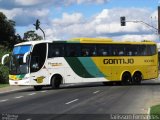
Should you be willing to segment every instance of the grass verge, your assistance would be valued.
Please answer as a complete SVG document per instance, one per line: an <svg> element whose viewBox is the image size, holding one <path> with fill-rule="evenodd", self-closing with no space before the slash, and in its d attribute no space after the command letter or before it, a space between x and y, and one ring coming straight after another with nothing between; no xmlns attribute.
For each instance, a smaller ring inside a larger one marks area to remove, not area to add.
<svg viewBox="0 0 160 120"><path fill-rule="evenodd" d="M151 119L149 120L160 120L160 105L155 105L157 106L152 106L150 111Z"/></svg>
<svg viewBox="0 0 160 120"><path fill-rule="evenodd" d="M10 85L8 84L0 84L0 88L6 87Z"/></svg>

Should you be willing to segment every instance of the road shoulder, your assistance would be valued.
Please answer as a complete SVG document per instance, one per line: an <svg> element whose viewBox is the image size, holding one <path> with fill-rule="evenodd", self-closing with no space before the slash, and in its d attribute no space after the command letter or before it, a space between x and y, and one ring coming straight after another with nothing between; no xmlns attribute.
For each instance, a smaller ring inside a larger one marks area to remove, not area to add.
<svg viewBox="0 0 160 120"><path fill-rule="evenodd" d="M0 94L11 92L17 91L25 89L32 88L31 86L8 86L0 88Z"/></svg>

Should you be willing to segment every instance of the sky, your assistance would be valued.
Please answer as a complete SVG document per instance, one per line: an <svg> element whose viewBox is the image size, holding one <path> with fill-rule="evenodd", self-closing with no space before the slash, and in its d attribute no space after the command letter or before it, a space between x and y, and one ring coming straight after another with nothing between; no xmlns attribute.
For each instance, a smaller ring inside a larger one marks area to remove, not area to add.
<svg viewBox="0 0 160 120"><path fill-rule="evenodd" d="M156 30L146 25L141 23L129 22L126 23L126 26L120 26L120 17L125 16L127 21L142 21L156 28L157 28L158 19L157 21L158 16L157 7L160 6L160 0L0 0L0 12L2 12L6 15L8 19L14 20L16 23L16 33L21 35L23 37L24 32L31 30L35 30L39 35L43 36L42 32L39 30L36 31L33 25L38 18L41 22L40 26L44 31L46 35L46 39L57 40L66 40L77 37L89 37L112 38L113 40L122 41L134 41L147 40L160 41Z"/></svg>

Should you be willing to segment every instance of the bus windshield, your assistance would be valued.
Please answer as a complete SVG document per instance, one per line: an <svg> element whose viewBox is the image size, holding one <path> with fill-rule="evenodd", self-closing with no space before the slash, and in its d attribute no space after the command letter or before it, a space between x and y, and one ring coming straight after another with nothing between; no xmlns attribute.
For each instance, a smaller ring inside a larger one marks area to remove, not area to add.
<svg viewBox="0 0 160 120"><path fill-rule="evenodd" d="M30 51L31 47L31 45L23 45L21 46L15 46L13 50L12 57L11 55L10 68L10 74L14 75L23 74L27 74L29 71L29 57L27 57L27 62L25 63L23 63L23 57L25 53Z"/></svg>

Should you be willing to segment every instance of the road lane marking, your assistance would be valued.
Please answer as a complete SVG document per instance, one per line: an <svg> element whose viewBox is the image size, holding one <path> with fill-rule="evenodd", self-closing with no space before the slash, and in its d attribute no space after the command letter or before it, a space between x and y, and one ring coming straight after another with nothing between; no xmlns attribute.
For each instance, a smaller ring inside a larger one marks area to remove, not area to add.
<svg viewBox="0 0 160 120"><path fill-rule="evenodd" d="M25 96L16 96L18 97L14 97L17 99L24 97Z"/></svg>
<svg viewBox="0 0 160 120"><path fill-rule="evenodd" d="M71 101L70 101L64 104L68 104L67 105L77 101L80 99L75 99Z"/></svg>
<svg viewBox="0 0 160 120"><path fill-rule="evenodd" d="M46 91L39 91L43 93L46 92L48 91Z"/></svg>
<svg viewBox="0 0 160 120"><path fill-rule="evenodd" d="M92 93L95 94L101 91L98 90Z"/></svg>
<svg viewBox="0 0 160 120"><path fill-rule="evenodd" d="M148 108L148 110L147 114L150 115L150 108Z"/></svg>
<svg viewBox="0 0 160 120"><path fill-rule="evenodd" d="M0 102L5 102L9 100L7 99L3 99L5 100L0 100Z"/></svg>
<svg viewBox="0 0 160 120"><path fill-rule="evenodd" d="M31 94L27 94L29 95L32 96L30 95L35 95L37 93L29 93Z"/></svg>
<svg viewBox="0 0 160 120"><path fill-rule="evenodd" d="M28 120L32 120L32 118L27 118L29 119L25 119Z"/></svg>

